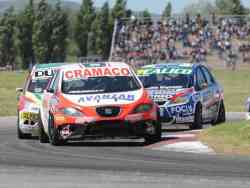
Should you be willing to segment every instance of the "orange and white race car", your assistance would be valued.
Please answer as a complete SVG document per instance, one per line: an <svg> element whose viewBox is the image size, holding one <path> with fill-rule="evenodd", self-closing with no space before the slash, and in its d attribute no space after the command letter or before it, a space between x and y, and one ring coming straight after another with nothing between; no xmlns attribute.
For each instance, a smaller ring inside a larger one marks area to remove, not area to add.
<svg viewBox="0 0 250 188"><path fill-rule="evenodd" d="M41 143L49 141L53 145L60 145L69 140L81 140L95 138L133 138L144 137L146 142L155 142L161 139L161 126L158 122L157 111L157 105L151 99L134 72L126 63L104 62L94 63L83 63L64 66L54 77L44 94L42 104L39 137Z"/></svg>

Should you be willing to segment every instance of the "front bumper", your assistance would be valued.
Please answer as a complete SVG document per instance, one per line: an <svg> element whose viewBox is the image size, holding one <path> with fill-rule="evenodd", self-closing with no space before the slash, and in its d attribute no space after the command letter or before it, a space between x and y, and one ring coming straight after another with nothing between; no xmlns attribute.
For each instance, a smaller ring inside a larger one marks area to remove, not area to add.
<svg viewBox="0 0 250 188"><path fill-rule="evenodd" d="M142 113L128 114L124 115L120 115L112 117L104 117L99 115L89 116L75 117L69 116L62 114L54 114L54 124L60 133L61 137L65 140L67 139L71 140L76 138L78 139L82 139L90 137L127 137L125 138L132 137L142 137L146 135L151 134L152 127L156 127L158 119L157 118L157 112L156 107L150 111Z"/></svg>
<svg viewBox="0 0 250 188"><path fill-rule="evenodd" d="M134 123L131 123L127 121L99 121L101 122L97 122L86 124L68 124L61 126L59 130L60 134L63 139L72 140L80 140L88 138L135 138L142 137L148 134L147 129L148 125L152 126L157 122L149 121L142 121Z"/></svg>
<svg viewBox="0 0 250 188"><path fill-rule="evenodd" d="M159 107L159 117L160 121L164 123L177 124L186 124L193 123L194 121L194 116L195 108L194 104L190 103L185 103L187 104L170 105L162 106Z"/></svg>

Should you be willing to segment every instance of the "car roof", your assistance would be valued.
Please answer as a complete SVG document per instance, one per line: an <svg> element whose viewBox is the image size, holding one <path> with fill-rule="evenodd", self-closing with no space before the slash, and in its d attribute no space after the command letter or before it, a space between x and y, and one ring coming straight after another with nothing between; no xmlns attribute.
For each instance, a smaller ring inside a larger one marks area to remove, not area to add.
<svg viewBox="0 0 250 188"><path fill-rule="evenodd" d="M196 67L197 65L198 64L184 63L158 63L160 64L155 64L147 65L140 68L143 69L147 69L154 68L152 69L161 68L176 67L184 68L188 68L192 69Z"/></svg>
<svg viewBox="0 0 250 188"><path fill-rule="evenodd" d="M86 68L98 68L109 67L113 67L126 68L131 69L129 65L123 62L90 62L86 63L78 63L66 64L62 66L63 70L81 69Z"/></svg>
<svg viewBox="0 0 250 188"><path fill-rule="evenodd" d="M36 64L33 69L47 69L61 67L62 65L66 65L66 63L45 63L41 64Z"/></svg>
<svg viewBox="0 0 250 188"><path fill-rule="evenodd" d="M35 73L35 72L40 71L54 70L59 69L64 65L66 65L66 63L46 63L48 64L42 63L44 64L37 64L34 66L33 67L30 73L31 78Z"/></svg>

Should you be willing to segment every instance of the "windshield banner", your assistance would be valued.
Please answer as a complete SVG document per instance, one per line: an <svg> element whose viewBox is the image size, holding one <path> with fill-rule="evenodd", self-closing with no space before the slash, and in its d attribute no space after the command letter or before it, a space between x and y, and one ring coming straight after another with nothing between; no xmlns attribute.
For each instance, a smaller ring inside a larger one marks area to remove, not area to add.
<svg viewBox="0 0 250 188"><path fill-rule="evenodd" d="M78 101L81 105L81 103L90 102L99 102L105 100L109 100L117 102L124 101L129 101L133 102L135 100L135 96L134 95L126 94L103 94L99 95L88 95L80 97Z"/></svg>
<svg viewBox="0 0 250 188"><path fill-rule="evenodd" d="M192 73L192 69L187 68L175 67L169 67L165 68L153 68L139 69L137 72L138 75L141 76L145 76L155 74L179 74L188 75Z"/></svg>
<svg viewBox="0 0 250 188"><path fill-rule="evenodd" d="M133 103L141 98L143 94L143 89L140 89L140 90L128 92L112 93L100 94L96 94L72 95L64 94L63 96L68 100L78 105L85 106L94 106L94 107L102 105L124 105Z"/></svg>
<svg viewBox="0 0 250 188"><path fill-rule="evenodd" d="M54 73L54 70L50 69L40 69L42 70L37 70L33 73L32 78L33 79L44 79L52 77Z"/></svg>
<svg viewBox="0 0 250 188"><path fill-rule="evenodd" d="M110 77L117 76L130 76L131 74L128 68L121 68L117 67L113 68L109 67L103 68L97 67L99 68L87 68L83 69L71 70L65 71L64 76L64 80L68 80L85 78L92 77L105 77L112 76Z"/></svg>

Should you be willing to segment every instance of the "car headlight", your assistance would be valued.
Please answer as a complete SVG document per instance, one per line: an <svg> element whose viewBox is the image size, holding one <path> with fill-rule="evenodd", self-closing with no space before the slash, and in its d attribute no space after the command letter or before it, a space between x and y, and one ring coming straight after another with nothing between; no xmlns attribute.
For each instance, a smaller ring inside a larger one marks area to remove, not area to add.
<svg viewBox="0 0 250 188"><path fill-rule="evenodd" d="M36 104L35 103L26 101L24 107L25 110L28 111L35 113L39 113L39 106Z"/></svg>
<svg viewBox="0 0 250 188"><path fill-rule="evenodd" d="M189 95L185 95L183 96L179 96L173 97L170 101L171 104L176 104L187 103L189 100Z"/></svg>
<svg viewBox="0 0 250 188"><path fill-rule="evenodd" d="M137 106L134 111L134 113L142 113L147 112L151 110L153 106L152 104L142 104L138 106Z"/></svg>
<svg viewBox="0 0 250 188"><path fill-rule="evenodd" d="M78 110L74 108L64 108L62 111L64 115L71 116L79 117L80 116L84 116L84 114Z"/></svg>

